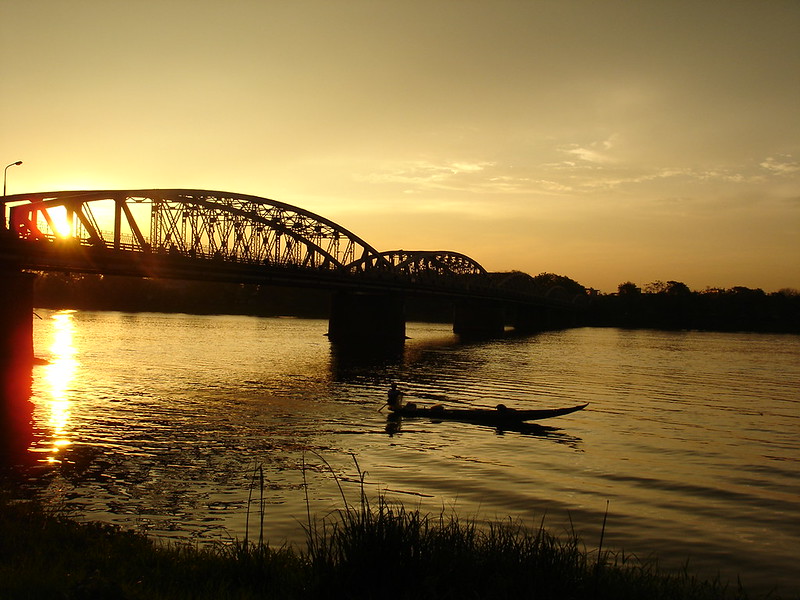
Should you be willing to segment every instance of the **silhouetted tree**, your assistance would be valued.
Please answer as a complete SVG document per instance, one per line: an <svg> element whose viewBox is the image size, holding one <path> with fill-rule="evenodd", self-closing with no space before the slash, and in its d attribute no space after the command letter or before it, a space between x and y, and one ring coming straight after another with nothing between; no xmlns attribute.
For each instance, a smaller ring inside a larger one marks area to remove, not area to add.
<svg viewBox="0 0 800 600"><path fill-rule="evenodd" d="M634 295L641 294L641 289L634 282L628 281L623 283L619 284L618 289L618 295Z"/></svg>
<svg viewBox="0 0 800 600"><path fill-rule="evenodd" d="M782 288L773 294L788 297L796 297L800 296L800 290L792 288Z"/></svg>
<svg viewBox="0 0 800 600"><path fill-rule="evenodd" d="M644 286L644 294L655 294L664 293L666 290L666 286L667 284L660 280L656 280Z"/></svg>
<svg viewBox="0 0 800 600"><path fill-rule="evenodd" d="M689 296L692 292L688 286L685 283L671 280L667 282L667 289L666 293L670 295L677 296Z"/></svg>
<svg viewBox="0 0 800 600"><path fill-rule="evenodd" d="M582 285L568 277L551 273L544 272L532 278L536 285L544 290L559 287L572 294L586 294L586 288Z"/></svg>
<svg viewBox="0 0 800 600"><path fill-rule="evenodd" d="M645 286L645 293L650 294L664 294L678 296L691 294L691 290L685 283L671 280L666 282L657 280Z"/></svg>

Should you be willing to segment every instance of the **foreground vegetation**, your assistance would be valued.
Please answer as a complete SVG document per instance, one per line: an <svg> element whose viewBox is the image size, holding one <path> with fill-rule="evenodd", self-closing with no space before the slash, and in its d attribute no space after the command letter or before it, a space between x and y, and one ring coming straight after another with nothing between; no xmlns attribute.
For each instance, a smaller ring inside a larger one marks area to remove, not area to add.
<svg viewBox="0 0 800 600"><path fill-rule="evenodd" d="M360 506L346 508L327 522L307 524L308 541L305 550L243 541L206 547L169 545L104 524L81 524L33 504L0 500L0 598L132 599L365 598L465 599L470 598L605 599L715 599L748 597L741 589L728 587L717 581L700 581L685 573L674 575L662 573L654 566L600 550L586 551L577 538L560 541L542 528L532 531L511 522L496 523L485 528L444 515L432 517L391 504L382 497L372 504L362 497Z"/></svg>

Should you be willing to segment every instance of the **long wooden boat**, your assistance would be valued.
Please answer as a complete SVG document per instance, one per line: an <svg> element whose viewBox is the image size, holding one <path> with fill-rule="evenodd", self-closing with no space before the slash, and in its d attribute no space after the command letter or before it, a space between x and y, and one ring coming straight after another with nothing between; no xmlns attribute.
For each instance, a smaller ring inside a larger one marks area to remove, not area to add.
<svg viewBox="0 0 800 600"><path fill-rule="evenodd" d="M411 402L401 407L389 407L392 414L404 417L425 417L434 420L454 420L487 424L493 424L516 423L546 419L570 414L584 409L589 403L570 407L551 409L515 409L499 405L495 408L474 408L468 409L446 408L441 405L426 407L419 407Z"/></svg>

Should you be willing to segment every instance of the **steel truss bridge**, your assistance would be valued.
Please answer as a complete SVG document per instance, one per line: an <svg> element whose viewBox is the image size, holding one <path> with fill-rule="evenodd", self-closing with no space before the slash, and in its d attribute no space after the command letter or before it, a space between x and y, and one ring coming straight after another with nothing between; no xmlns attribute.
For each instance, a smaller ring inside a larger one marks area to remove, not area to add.
<svg viewBox="0 0 800 600"><path fill-rule="evenodd" d="M52 270L165 278L314 287L362 293L373 292L448 296L457 299L488 300L529 306L575 310L581 306L561 289L542 290L534 285L531 277L523 273L488 273L476 260L454 251L380 251L344 227L324 217L295 206L265 198L226 192L189 189L143 189L42 192L12 195L3 197L3 224L0 242L0 265L7 269Z"/></svg>

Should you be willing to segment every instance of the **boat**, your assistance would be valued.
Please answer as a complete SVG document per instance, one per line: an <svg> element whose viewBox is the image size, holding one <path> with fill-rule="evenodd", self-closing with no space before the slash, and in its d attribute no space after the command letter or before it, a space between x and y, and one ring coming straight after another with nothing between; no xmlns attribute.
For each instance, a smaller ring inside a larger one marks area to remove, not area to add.
<svg viewBox="0 0 800 600"><path fill-rule="evenodd" d="M546 419L570 414L584 409L589 403L570 407L551 409L519 409L509 408L501 404L494 408L447 408L441 405L436 405L428 407L420 407L413 403L409 403L399 407L388 407L392 414L403 417L424 417L433 420L449 420L496 425L511 424Z"/></svg>

